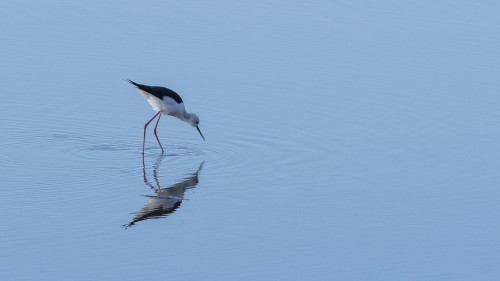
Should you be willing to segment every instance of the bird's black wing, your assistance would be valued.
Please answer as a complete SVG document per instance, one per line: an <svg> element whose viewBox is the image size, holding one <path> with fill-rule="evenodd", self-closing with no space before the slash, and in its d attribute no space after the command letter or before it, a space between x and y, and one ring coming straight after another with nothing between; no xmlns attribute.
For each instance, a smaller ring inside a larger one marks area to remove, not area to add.
<svg viewBox="0 0 500 281"><path fill-rule="evenodd" d="M149 86L140 84L135 82L131 80L125 80L128 82L134 85L139 89L151 94L162 100L166 96L171 98L175 100L178 104L183 103L183 101L181 97L174 91L170 89L164 87L156 86Z"/></svg>

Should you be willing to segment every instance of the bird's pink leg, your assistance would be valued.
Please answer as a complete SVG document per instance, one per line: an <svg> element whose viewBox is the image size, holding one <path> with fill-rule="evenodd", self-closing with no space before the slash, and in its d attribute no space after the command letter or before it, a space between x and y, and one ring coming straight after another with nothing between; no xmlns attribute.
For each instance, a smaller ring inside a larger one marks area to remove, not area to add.
<svg viewBox="0 0 500 281"><path fill-rule="evenodd" d="M158 118L154 129L154 133L159 144L162 151L162 155L164 152L164 151L159 139L157 135L157 127L161 117L161 113Z"/></svg>
<svg viewBox="0 0 500 281"><path fill-rule="evenodd" d="M149 124L152 121L162 112L160 112L156 113L144 126L144 130L143 143L143 150L142 154L144 155L145 145L146 129ZM155 128L155 136L156 134L156 126ZM162 154L163 152L163 147L162 149ZM161 147L161 144L160 145Z"/></svg>

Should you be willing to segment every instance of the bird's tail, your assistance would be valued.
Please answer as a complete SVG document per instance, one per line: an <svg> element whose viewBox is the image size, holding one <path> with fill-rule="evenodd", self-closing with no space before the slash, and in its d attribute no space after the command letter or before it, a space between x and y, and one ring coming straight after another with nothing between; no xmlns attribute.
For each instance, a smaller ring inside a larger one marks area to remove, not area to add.
<svg viewBox="0 0 500 281"><path fill-rule="evenodd" d="M124 81L128 82L133 85L137 87L139 86L139 84L129 79L124 79Z"/></svg>

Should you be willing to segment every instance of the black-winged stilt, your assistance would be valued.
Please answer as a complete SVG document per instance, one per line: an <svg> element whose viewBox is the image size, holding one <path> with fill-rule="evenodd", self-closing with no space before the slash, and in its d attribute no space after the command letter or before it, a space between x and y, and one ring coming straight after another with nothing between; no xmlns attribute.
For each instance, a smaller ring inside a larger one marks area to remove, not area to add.
<svg viewBox="0 0 500 281"><path fill-rule="evenodd" d="M141 95L145 97L149 103L157 113L144 125L143 150L143 155L144 153L146 130L147 126L157 117L158 117L154 130L155 136L159 144L163 154L164 150L157 135L157 127L162 114L171 115L189 124L197 129L203 139L205 139L198 126L200 121L198 116L195 114L186 112L182 98L177 93L170 89L164 87L143 85L130 80L125 80L135 86Z"/></svg>

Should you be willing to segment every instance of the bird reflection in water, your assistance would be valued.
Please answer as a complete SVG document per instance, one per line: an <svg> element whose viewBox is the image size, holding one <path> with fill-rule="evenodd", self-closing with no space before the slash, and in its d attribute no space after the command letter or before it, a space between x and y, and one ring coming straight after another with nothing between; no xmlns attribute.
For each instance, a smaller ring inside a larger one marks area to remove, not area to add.
<svg viewBox="0 0 500 281"><path fill-rule="evenodd" d="M153 195L146 195L149 199L145 206L140 211L135 214L133 220L129 223L122 226L126 229L132 226L138 222L150 219L155 219L168 216L176 211L180 206L184 198L184 194L187 189L194 188L199 183L198 175L202 168L204 162L202 162L196 172L189 175L180 181L167 187L163 188L160 187L160 183L158 177L158 169L164 156L160 156L153 166L153 172L154 184L149 181L147 175L144 160L143 161L143 175L145 184L155 191Z"/></svg>

